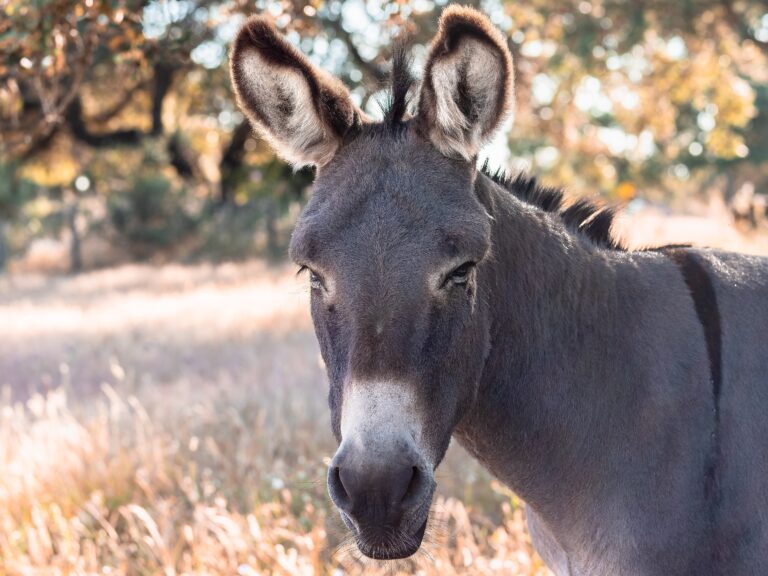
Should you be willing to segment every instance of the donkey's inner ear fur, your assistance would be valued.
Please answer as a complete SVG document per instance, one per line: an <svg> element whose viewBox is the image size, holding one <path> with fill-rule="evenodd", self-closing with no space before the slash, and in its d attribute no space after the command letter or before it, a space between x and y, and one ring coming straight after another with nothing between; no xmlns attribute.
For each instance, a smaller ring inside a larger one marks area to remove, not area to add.
<svg viewBox="0 0 768 576"><path fill-rule="evenodd" d="M337 80L311 64L307 58L286 41L266 18L254 17L246 21L238 34L233 46L230 59L231 76L240 107L281 156L296 166L325 164L331 159L349 130L361 121L361 114L352 101L346 88Z"/></svg>
<svg viewBox="0 0 768 576"><path fill-rule="evenodd" d="M485 16L471 8L452 5L442 13L437 35L433 40L425 69L419 104L418 122L419 128L443 154L470 159L476 155L483 143L489 139L512 110L514 103L514 74L511 54L502 35Z"/></svg>

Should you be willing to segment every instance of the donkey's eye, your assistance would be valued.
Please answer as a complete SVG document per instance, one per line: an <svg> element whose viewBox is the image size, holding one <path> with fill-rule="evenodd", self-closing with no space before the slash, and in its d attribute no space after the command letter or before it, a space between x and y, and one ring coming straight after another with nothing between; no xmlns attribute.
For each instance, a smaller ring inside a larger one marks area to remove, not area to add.
<svg viewBox="0 0 768 576"><path fill-rule="evenodd" d="M311 289L316 290L324 289L324 285L321 277L315 272L306 266L302 266L298 269L297 275L302 273L306 271L309 273L309 282Z"/></svg>
<svg viewBox="0 0 768 576"><path fill-rule="evenodd" d="M310 287L315 290L323 289L323 284L321 279L319 275L314 272L310 270L309 275L309 279Z"/></svg>
<svg viewBox="0 0 768 576"><path fill-rule="evenodd" d="M464 285L468 282L470 273L475 266L474 262L469 261L457 267L447 276L445 284L451 283L455 285Z"/></svg>

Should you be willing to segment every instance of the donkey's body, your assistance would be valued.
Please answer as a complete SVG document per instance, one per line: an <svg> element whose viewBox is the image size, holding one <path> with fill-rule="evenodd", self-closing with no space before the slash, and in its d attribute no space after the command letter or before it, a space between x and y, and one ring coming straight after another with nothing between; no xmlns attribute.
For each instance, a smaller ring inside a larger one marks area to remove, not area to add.
<svg viewBox="0 0 768 576"><path fill-rule="evenodd" d="M505 483L514 488L528 503L529 524L537 550L557 574L619 575L728 574L767 574L768 570L768 286L768 259L708 251L695 251L714 285L721 323L722 381L719 397L715 394L704 330L679 265L661 251L625 252L604 249L566 230L556 215L543 214L481 175L475 184L492 199L494 265L484 270L491 291L484 300L493 311L492 343L474 408L455 430L459 441Z"/></svg>
<svg viewBox="0 0 768 576"><path fill-rule="evenodd" d="M401 558L413 554L421 544L435 485L434 475L452 436L527 501L531 533L538 551L558 575L620 576L739 575L768 574L768 260L682 247L633 252L622 250L610 236L611 212L578 202L562 209L562 195L523 178L501 184L475 168L476 154L512 109L512 61L504 39L478 12L453 6L445 11L427 60L417 115L405 117L409 80L402 58L395 62L393 101L382 123L371 123L354 105L346 89L310 64L263 19L252 19L241 29L232 52L232 75L242 108L282 154L296 163L318 165L314 192L293 233L290 256L310 274L312 316L329 377L333 432L341 444L329 467L328 491L363 553L374 558Z"/></svg>

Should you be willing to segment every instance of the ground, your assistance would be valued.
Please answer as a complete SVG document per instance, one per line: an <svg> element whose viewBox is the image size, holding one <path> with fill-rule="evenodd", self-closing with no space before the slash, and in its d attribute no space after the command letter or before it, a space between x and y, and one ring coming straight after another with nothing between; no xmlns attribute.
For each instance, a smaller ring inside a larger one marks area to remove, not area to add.
<svg viewBox="0 0 768 576"><path fill-rule="evenodd" d="M531 549L518 500L454 445L438 473L439 493L426 544L414 560L380 566L359 559L327 497L324 483L325 467L336 446L330 432L324 376L308 314L306 278L295 278L293 266L255 263L164 267L134 265L71 276L14 275L0 279L0 478L0 574L334 574L379 573L547 575L547 571ZM688 239L729 248L768 253L766 236L744 236L720 220L668 218L642 212L624 218L618 225L633 246Z"/></svg>

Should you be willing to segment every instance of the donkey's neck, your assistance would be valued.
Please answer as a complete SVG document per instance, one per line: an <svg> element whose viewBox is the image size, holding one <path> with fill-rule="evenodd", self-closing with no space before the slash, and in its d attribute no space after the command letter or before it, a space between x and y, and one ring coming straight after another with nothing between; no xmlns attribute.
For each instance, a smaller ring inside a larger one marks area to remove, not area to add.
<svg viewBox="0 0 768 576"><path fill-rule="evenodd" d="M596 475L611 465L611 443L622 442L612 431L632 411L639 390L624 385L632 336L630 323L646 294L632 272L637 266L630 255L596 247L589 240L567 230L555 214L546 213L519 200L480 174L476 186L479 196L486 199L494 219L491 261L484 267L480 281L487 292L485 300L492 311L490 351L474 407L458 427L456 435L460 442L497 476L519 494L540 513L562 515L563 501L575 506L590 488L602 482Z"/></svg>

